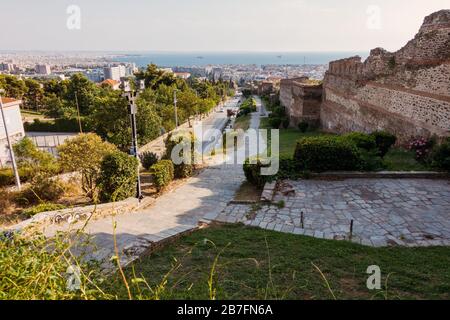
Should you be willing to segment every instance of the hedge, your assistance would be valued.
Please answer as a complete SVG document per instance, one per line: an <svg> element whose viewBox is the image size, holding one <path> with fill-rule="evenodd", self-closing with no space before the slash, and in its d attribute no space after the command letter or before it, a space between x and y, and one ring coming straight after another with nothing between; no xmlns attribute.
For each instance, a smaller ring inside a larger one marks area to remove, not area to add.
<svg viewBox="0 0 450 320"><path fill-rule="evenodd" d="M114 201L119 201L136 195L137 177L138 173L139 161L134 157L120 151L117 151L105 156L101 164L101 172L98 181L100 200L105 202Z"/></svg>
<svg viewBox="0 0 450 320"><path fill-rule="evenodd" d="M372 135L360 132L353 132L345 134L341 137L352 142L359 148L369 151L373 150L377 148L376 140L374 135Z"/></svg>
<svg viewBox="0 0 450 320"><path fill-rule="evenodd" d="M436 147L433 151L432 156L432 165L437 168L443 170L450 172L450 138L446 138L448 139L440 145Z"/></svg>
<svg viewBox="0 0 450 320"><path fill-rule="evenodd" d="M308 137L298 140L294 155L294 158L303 170L307 170L316 172L320 172L332 170L359 170L362 166L363 163L360 151L354 143L338 136L322 136L318 137Z"/></svg>
<svg viewBox="0 0 450 320"><path fill-rule="evenodd" d="M149 169L152 175L153 180L153 184L154 184L158 192L164 189L174 178L174 166L171 160L160 160Z"/></svg>
<svg viewBox="0 0 450 320"><path fill-rule="evenodd" d="M72 119L57 119L49 121L42 121L38 119L34 119L33 123L25 122L24 127L25 131L30 132L78 132L80 131L78 119L74 118ZM82 126L83 132L91 131L90 129L83 119L81 119Z"/></svg>
<svg viewBox="0 0 450 320"><path fill-rule="evenodd" d="M388 132L384 131L376 131L370 134L375 138L375 142L380 156L383 158L388 152L391 147L395 144L397 139L396 136Z"/></svg>

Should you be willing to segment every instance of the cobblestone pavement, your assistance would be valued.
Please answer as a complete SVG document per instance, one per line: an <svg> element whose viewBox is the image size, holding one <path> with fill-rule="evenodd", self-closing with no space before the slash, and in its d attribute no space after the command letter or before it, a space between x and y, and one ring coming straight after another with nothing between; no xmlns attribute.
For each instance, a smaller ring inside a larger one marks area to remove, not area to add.
<svg viewBox="0 0 450 320"><path fill-rule="evenodd" d="M445 180L395 179L350 179L342 181L321 181L315 180L287 181L295 191L295 195L285 196L279 192L275 192L274 201L277 205L265 205L260 208L254 206L234 205L227 207L215 220L234 223L239 222L267 229L328 239L349 239L350 221L354 221L352 241L366 245L375 246L399 245L414 246L450 245L450 182ZM285 206L281 209L279 201L284 201ZM303 212L303 229L301 218Z"/></svg>

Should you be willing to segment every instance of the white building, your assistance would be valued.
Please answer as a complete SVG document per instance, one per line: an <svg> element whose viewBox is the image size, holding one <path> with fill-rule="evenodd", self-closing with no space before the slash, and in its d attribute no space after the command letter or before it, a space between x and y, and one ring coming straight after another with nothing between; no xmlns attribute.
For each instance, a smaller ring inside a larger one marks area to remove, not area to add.
<svg viewBox="0 0 450 320"><path fill-rule="evenodd" d="M117 66L113 67L105 67L104 70L104 78L105 80L109 79L113 80L120 81L121 75L121 68Z"/></svg>
<svg viewBox="0 0 450 320"><path fill-rule="evenodd" d="M186 80L190 78L191 76L191 74L187 72L176 72L174 73L176 77Z"/></svg>
<svg viewBox="0 0 450 320"><path fill-rule="evenodd" d="M15 67L14 69L14 64L10 63L1 63L0 66L0 71L9 72L10 72L14 71Z"/></svg>
<svg viewBox="0 0 450 320"><path fill-rule="evenodd" d="M12 145L22 139L25 135L24 129L21 116L20 107L22 101L9 98L2 98L2 104L5 116L6 124L11 141ZM11 162L8 144L4 125L0 114L0 167L10 166Z"/></svg>
<svg viewBox="0 0 450 320"><path fill-rule="evenodd" d="M45 65L36 65L35 70L35 71L37 74L50 75L51 73L51 67L49 65L43 64Z"/></svg>
<svg viewBox="0 0 450 320"><path fill-rule="evenodd" d="M124 65L120 65L118 66L119 70L120 77L119 79L120 81L120 78L125 77L127 75L126 66Z"/></svg>

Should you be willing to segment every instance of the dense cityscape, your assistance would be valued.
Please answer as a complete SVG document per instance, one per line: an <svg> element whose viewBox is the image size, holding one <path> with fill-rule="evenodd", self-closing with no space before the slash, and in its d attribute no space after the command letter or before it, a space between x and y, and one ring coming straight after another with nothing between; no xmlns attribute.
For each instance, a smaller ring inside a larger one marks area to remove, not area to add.
<svg viewBox="0 0 450 320"><path fill-rule="evenodd" d="M84 53L52 53L16 52L14 53L0 53L0 73L32 78L43 79L59 78L64 79L75 73L83 73L92 81L98 83L108 79L119 81L123 77L132 76L138 68L134 62L119 62L115 61L116 54ZM236 65L181 66L159 66L162 68L182 75L188 73L193 76L213 80L221 79L227 81L231 80L241 84L248 82L265 80L273 78L293 78L303 76L307 76L312 79L322 80L328 64L317 65L313 64L283 65L276 64L270 65Z"/></svg>

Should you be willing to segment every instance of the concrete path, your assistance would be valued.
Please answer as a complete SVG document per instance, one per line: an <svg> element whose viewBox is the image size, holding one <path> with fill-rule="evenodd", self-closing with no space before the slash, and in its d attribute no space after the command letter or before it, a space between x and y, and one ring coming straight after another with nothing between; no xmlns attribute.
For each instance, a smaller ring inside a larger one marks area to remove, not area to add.
<svg viewBox="0 0 450 320"><path fill-rule="evenodd" d="M402 245L413 246L450 245L450 182L446 180L402 179L349 179L341 181L323 181L317 180L287 181L288 185L284 190L289 190L290 195L279 191L275 193L274 202L284 201L285 207L265 206L251 214L250 206L238 205L228 206L215 220L232 223L239 222L267 229L328 239L349 239L350 221L354 221L352 241L366 245L373 246ZM303 227L301 219L303 211Z"/></svg>
<svg viewBox="0 0 450 320"><path fill-rule="evenodd" d="M221 153L208 160L209 166L201 172L198 176L187 179L185 183L174 190L159 197L151 207L132 213L102 218L89 222L84 231L92 237L95 248L90 248L91 252L87 258L105 262L104 268L112 267L108 261L110 257L114 255L113 227L115 222L116 226L115 231L118 249L121 256L121 261L123 265L135 259L143 252L156 243L198 227L199 223L202 219L215 219L225 208L245 179L242 168L242 164L227 164ZM45 232L46 236L53 236L58 231L77 230L83 226L83 221L73 225L53 225L46 228ZM252 113L251 128L259 128L259 112ZM258 99L258 110L261 104Z"/></svg>

